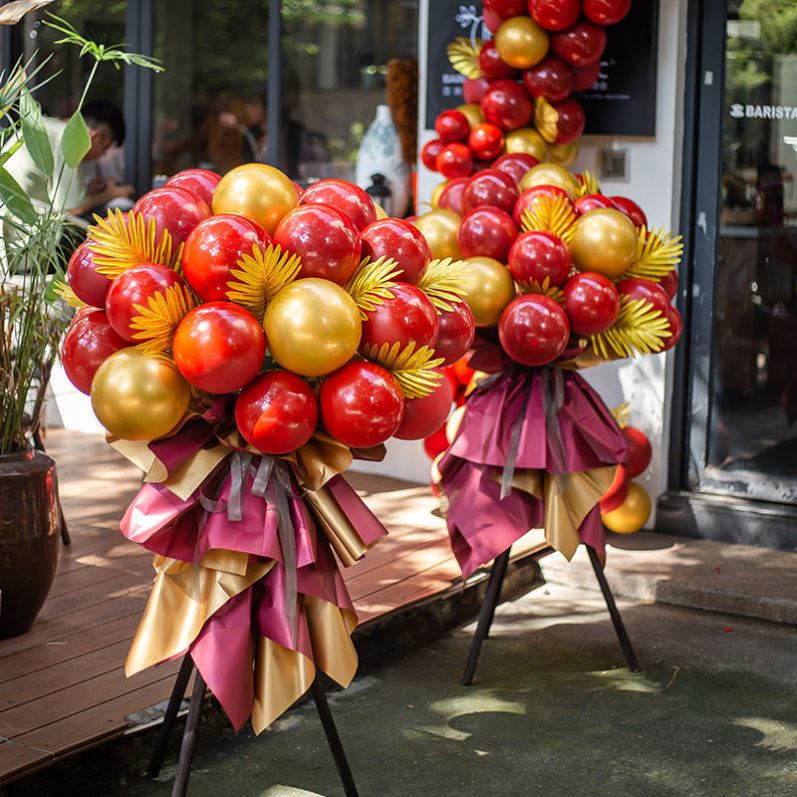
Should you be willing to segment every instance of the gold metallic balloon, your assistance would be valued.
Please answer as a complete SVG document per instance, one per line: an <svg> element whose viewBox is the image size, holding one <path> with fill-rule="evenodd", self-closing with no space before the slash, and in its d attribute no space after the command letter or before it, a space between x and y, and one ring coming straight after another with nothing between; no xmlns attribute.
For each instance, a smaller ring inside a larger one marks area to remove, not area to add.
<svg viewBox="0 0 797 797"><path fill-rule="evenodd" d="M350 295L341 287L325 279L310 278L298 280L281 289L267 306L263 322L270 354L283 368L304 376L321 376L336 370L348 362L358 349L362 331L359 311Z"/></svg>
<svg viewBox="0 0 797 797"><path fill-rule="evenodd" d="M574 264L583 271L594 271L609 277L617 276L623 272L631 265L635 258L637 239L637 233L632 221L620 211L609 208L600 208L586 213L577 220L573 239L570 246Z"/></svg>
<svg viewBox="0 0 797 797"><path fill-rule="evenodd" d="M578 195L579 183L576 177L566 167L553 163L541 163L531 168L521 179L520 184L521 192L539 185L549 185L561 188L574 200Z"/></svg>
<svg viewBox="0 0 797 797"><path fill-rule="evenodd" d="M457 259L461 257L457 236L461 216L450 210L441 208L436 208L431 211L417 218L414 223L424 236L429 246L433 258L438 259L449 257Z"/></svg>
<svg viewBox="0 0 797 797"><path fill-rule="evenodd" d="M388 214L384 208L378 203L374 202L374 206L377 220L388 218Z"/></svg>
<svg viewBox="0 0 797 797"><path fill-rule="evenodd" d="M442 193L448 184L448 181L443 181L438 184L434 188L431 196L430 203L434 209L439 207L439 200Z"/></svg>
<svg viewBox="0 0 797 797"><path fill-rule="evenodd" d="M527 69L539 63L547 55L549 44L549 37L546 31L534 22L529 16L517 16L508 19L501 24L495 36L495 42L498 53L504 62L515 69Z"/></svg>
<svg viewBox="0 0 797 797"><path fill-rule="evenodd" d="M261 225L272 235L281 219L298 204L297 192L290 179L276 168L260 163L249 163L234 168L223 176L213 193L212 208L214 214L232 213L244 216Z"/></svg>
<svg viewBox="0 0 797 797"><path fill-rule="evenodd" d="M580 148L580 144L579 140L575 140L565 144L557 144L549 145L548 154L549 160L554 163L567 167L571 166L575 161L579 153Z"/></svg>
<svg viewBox="0 0 797 797"><path fill-rule="evenodd" d="M545 141L538 131L532 128L521 128L507 134L505 138L505 149L507 153L519 153L531 155L541 161L547 160L547 145Z"/></svg>
<svg viewBox="0 0 797 797"><path fill-rule="evenodd" d="M606 513L602 513L602 519L605 526L612 531L624 534L634 533L642 528L649 518L651 510L651 500L645 488L634 482L628 484L628 494L624 502L618 508Z"/></svg>
<svg viewBox="0 0 797 797"><path fill-rule="evenodd" d="M481 255L464 260L469 266L463 277L463 287L467 290L463 298L470 308L474 315L476 326L485 327L496 325L504 308L515 298L515 289L514 282L507 268L497 260Z"/></svg>
<svg viewBox="0 0 797 797"><path fill-rule="evenodd" d="M177 425L188 407L191 394L189 385L173 364L166 360L145 354L134 346L114 353L101 364L94 377L91 390L92 405L97 418L112 435L128 440L145 441L162 437Z"/></svg>
<svg viewBox="0 0 797 797"><path fill-rule="evenodd" d="M485 121L480 105L473 103L469 103L457 107L456 109L465 115L471 127L472 128Z"/></svg>

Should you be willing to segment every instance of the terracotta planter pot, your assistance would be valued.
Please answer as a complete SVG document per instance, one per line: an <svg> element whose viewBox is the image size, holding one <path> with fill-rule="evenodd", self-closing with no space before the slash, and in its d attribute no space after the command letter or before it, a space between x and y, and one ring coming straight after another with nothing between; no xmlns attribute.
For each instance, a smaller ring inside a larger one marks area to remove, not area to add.
<svg viewBox="0 0 797 797"><path fill-rule="evenodd" d="M16 636L29 631L49 592L56 570L59 540L59 518L56 488L55 462L39 450L14 454L0 455L0 639Z"/></svg>

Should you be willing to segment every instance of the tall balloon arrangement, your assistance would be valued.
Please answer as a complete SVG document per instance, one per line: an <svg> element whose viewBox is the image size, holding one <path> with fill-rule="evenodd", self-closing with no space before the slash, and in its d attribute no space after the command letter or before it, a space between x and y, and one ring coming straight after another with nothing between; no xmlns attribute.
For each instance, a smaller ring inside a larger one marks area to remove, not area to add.
<svg viewBox="0 0 797 797"><path fill-rule="evenodd" d="M357 620L336 561L350 566L386 532L341 476L355 457L379 459L388 438L418 439L428 435L447 416L453 393L441 367L460 358L472 343L476 323L462 299L464 264L448 259L433 259L423 235L407 221L380 217L367 193L343 180L323 180L302 191L276 168L250 163L221 176L199 169L184 171L141 198L127 215L116 210L98 219L71 260L62 294L80 307L65 337L61 354L67 375L90 399L112 445L146 471L145 483L121 522L124 535L155 553L156 582L128 657L128 674L188 652L237 728L251 715L255 730L262 730L310 686L317 665L344 686L353 678L357 658L349 638Z"/></svg>

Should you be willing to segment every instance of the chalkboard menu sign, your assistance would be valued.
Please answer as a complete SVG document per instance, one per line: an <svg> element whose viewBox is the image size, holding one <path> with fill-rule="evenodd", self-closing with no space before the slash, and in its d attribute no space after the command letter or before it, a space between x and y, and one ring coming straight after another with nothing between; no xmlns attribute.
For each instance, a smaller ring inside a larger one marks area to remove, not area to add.
<svg viewBox="0 0 797 797"><path fill-rule="evenodd" d="M656 80L659 0L634 0L629 15L620 23L607 29L608 43L602 62L599 80L592 89L576 96L584 107L587 119L586 134L653 136L655 131ZM458 37L484 39L492 37L482 22L482 3L464 3L459 0L428 0L426 128L431 129L439 113L464 103L462 92L464 77L451 68L446 50L448 44Z"/></svg>

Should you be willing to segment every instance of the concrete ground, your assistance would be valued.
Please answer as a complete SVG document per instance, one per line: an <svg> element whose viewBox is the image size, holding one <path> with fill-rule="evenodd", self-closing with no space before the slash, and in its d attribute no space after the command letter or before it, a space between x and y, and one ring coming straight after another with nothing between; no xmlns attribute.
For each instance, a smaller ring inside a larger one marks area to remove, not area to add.
<svg viewBox="0 0 797 797"><path fill-rule="evenodd" d="M560 797L791 797L797 793L797 628L690 609L623 600L619 603L645 673L634 675L627 670L599 594L550 584L499 608L492 636L485 646L474 686L467 688L458 684L473 629L472 624L443 639L369 670L347 691L333 694L330 700L362 797ZM339 797L342 793L312 702L290 713L258 739L247 733L235 736L211 715L202 730L188 794L197 797ZM142 778L146 752L129 740L52 769L45 776L10 787L7 795L121 795L139 797L170 794L174 765L164 771L162 783L149 783Z"/></svg>

